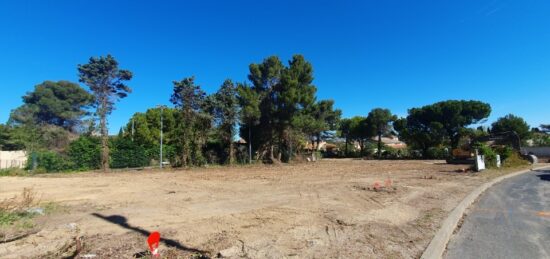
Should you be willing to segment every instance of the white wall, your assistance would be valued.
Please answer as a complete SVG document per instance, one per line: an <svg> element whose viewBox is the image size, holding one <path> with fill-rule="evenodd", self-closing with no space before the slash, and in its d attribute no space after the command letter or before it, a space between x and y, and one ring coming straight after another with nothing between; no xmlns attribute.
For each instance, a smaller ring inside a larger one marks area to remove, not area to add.
<svg viewBox="0 0 550 259"><path fill-rule="evenodd" d="M20 168L24 168L26 164L27 160L27 156L25 152L23 151L0 151L0 169L12 168L13 167Z"/></svg>

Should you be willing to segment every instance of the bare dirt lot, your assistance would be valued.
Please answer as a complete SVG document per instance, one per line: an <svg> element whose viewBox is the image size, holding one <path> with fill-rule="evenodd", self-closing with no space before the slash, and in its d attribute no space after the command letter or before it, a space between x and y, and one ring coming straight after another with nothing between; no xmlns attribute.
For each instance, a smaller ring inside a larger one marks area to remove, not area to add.
<svg viewBox="0 0 550 259"><path fill-rule="evenodd" d="M493 176L489 175L456 172L464 165L448 165L440 161L369 161L342 159L338 160L325 160L315 163L289 165L209 168L161 172L157 171L141 171L104 174L98 173L58 174L39 177L0 177L0 200L19 194L24 187L31 187L41 197L41 201L59 205L55 211L35 219L38 233L10 242L0 242L0 257L56 257L64 255L80 258L122 258L145 257L147 249L146 238L151 231L159 231L164 239L160 250L165 258L211 257L286 258L416 258L420 256L444 218L467 193ZM382 186L388 183L390 178L392 187L377 191L372 188L377 181Z"/></svg>

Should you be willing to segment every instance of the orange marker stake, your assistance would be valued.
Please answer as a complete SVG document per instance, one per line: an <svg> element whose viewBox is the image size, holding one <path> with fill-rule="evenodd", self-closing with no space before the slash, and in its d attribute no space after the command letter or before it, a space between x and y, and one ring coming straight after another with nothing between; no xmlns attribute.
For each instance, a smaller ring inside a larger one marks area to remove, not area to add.
<svg viewBox="0 0 550 259"><path fill-rule="evenodd" d="M156 232L151 233L148 238L147 240L149 247L150 250L153 257L158 258L160 257L160 254L158 250L160 239L160 233L155 231Z"/></svg>

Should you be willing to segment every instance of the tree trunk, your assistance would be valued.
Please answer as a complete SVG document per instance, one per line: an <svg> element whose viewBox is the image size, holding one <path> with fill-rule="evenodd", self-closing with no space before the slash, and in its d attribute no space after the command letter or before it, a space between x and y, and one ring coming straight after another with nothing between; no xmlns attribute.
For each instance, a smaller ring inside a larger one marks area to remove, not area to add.
<svg viewBox="0 0 550 259"><path fill-rule="evenodd" d="M428 153L429 148L425 146L422 148L422 153L423 159L427 159Z"/></svg>
<svg viewBox="0 0 550 259"><path fill-rule="evenodd" d="M364 153L364 140L360 140L360 156L363 157Z"/></svg>
<svg viewBox="0 0 550 259"><path fill-rule="evenodd" d="M348 149L348 142L349 144L348 136L346 136L346 142L345 146L346 144L346 149L345 150L347 151L344 151L346 155L346 157L349 156Z"/></svg>
<svg viewBox="0 0 550 259"><path fill-rule="evenodd" d="M248 140L249 148L249 164L253 163L252 162L252 148L251 141L252 143L251 134L251 124L249 127L249 136Z"/></svg>
<svg viewBox="0 0 550 259"><path fill-rule="evenodd" d="M381 138L382 134L380 132L378 135L378 159L381 159L381 154L382 142Z"/></svg>
<svg viewBox="0 0 550 259"><path fill-rule="evenodd" d="M229 141L229 163L231 166L234 162L234 145L232 140L232 136L230 136Z"/></svg>
<svg viewBox="0 0 550 259"><path fill-rule="evenodd" d="M102 135L101 139L102 147L101 166L104 173L108 173L110 168L109 167L109 156L108 135L108 131L106 123L106 115L104 111L106 111L106 103L105 99L102 103L102 107L101 109L103 110L100 115L100 121L101 135Z"/></svg>
<svg viewBox="0 0 550 259"><path fill-rule="evenodd" d="M275 161L274 152L274 146L271 142L269 152L269 157L273 163Z"/></svg>

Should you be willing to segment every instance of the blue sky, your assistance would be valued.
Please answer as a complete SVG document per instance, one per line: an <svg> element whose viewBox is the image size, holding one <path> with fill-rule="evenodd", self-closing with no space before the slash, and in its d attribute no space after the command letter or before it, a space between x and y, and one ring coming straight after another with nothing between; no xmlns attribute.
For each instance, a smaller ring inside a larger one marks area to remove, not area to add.
<svg viewBox="0 0 550 259"><path fill-rule="evenodd" d="M43 80L64 80L77 81L77 64L86 63L90 56L113 54L122 67L134 71L134 79L129 83L134 93L117 104L117 108L110 117L110 132L117 132L134 112L143 111L158 104L168 104L173 82L194 74L198 83L209 93L214 92L227 77L239 82L246 79L249 63L260 62L269 55L279 55L285 62L295 53L303 54L314 66L319 99L334 99L337 107L344 111L344 116L365 115L374 107L384 107L403 117L408 109L447 99L475 99L489 102L494 110L487 123L508 113L522 116L533 126L550 122L549 102L550 86L550 2L542 0L522 1L475 0L470 1L168 1L43 1L0 1L0 122L7 121L10 111L21 104L21 96Z"/></svg>

